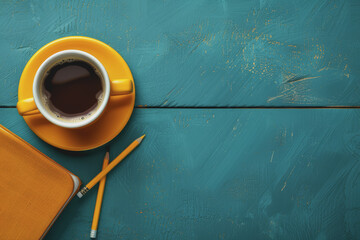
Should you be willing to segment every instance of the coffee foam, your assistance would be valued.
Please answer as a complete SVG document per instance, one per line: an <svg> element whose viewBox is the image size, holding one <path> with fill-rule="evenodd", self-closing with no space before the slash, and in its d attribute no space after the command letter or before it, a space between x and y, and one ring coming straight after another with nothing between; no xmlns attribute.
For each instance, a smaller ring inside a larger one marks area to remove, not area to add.
<svg viewBox="0 0 360 240"><path fill-rule="evenodd" d="M65 63L70 63L76 61L83 61L87 63L92 67L94 71L100 78L101 79L103 79L103 77L100 71L90 62L84 59L80 58L69 58L67 59L63 59L51 65L46 71L43 77L42 78L42 85L44 80L49 74L51 69L56 66L61 65ZM103 85L103 82L102 83Z"/></svg>
<svg viewBox="0 0 360 240"><path fill-rule="evenodd" d="M103 79L102 75L98 69L94 66L90 62L80 58L67 58L69 59L64 59L50 66L46 71L42 79L41 85L41 89L40 93L42 103L47 112L55 118L56 118L61 121L74 123L83 121L89 118L97 112L97 111L100 107L104 99L104 91L98 94L97 98L98 102L98 103L94 109L89 112L88 111L85 115L80 113L76 115L72 115L71 117L67 116L68 114L63 113L59 110L54 107L50 102L51 94L45 90L44 83L45 78L49 75L51 69L56 66L61 65L68 62L80 61L84 61L91 65L94 70L95 73L103 80ZM103 91L105 88L104 83L102 80L102 85Z"/></svg>

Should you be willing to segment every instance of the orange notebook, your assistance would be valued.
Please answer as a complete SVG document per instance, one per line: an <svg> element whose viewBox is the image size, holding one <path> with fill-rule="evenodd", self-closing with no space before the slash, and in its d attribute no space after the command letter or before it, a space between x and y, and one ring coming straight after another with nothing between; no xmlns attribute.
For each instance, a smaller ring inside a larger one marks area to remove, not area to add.
<svg viewBox="0 0 360 240"><path fill-rule="evenodd" d="M18 240L42 239L64 208L80 188L80 182L79 178L14 134L0 124L0 239L20 239Z"/></svg>

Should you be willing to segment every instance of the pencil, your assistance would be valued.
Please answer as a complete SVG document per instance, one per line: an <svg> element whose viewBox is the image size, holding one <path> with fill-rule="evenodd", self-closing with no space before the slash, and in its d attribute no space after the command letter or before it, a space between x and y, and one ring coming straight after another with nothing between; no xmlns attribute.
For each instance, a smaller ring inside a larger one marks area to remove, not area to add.
<svg viewBox="0 0 360 240"><path fill-rule="evenodd" d="M131 152L140 144L145 136L144 134L143 136L142 136L138 138L133 142L119 155L103 170L94 178L84 187L77 193L77 195L80 199L83 196L95 185L109 172L119 163Z"/></svg>
<svg viewBox="0 0 360 240"><path fill-rule="evenodd" d="M98 190L96 202L94 211L93 220L90 233L90 238L96 238L97 232L98 224L100 213L102 202L105 185L106 180L106 176L104 176L100 181ZM103 170L108 166L109 160L109 152L106 152L103 163L102 170Z"/></svg>

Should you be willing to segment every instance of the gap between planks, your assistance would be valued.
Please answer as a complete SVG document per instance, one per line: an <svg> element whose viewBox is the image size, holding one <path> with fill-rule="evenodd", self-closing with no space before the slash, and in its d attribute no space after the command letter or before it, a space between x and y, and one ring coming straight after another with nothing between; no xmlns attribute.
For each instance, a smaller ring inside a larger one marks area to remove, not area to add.
<svg viewBox="0 0 360 240"><path fill-rule="evenodd" d="M138 109L360 109L360 106L245 106L237 107L217 106L204 106L200 107L192 106L143 106L136 106L133 108ZM17 107L15 106L0 106L0 108L7 109L12 109Z"/></svg>
<svg viewBox="0 0 360 240"><path fill-rule="evenodd" d="M200 107L192 106L179 106L169 107L163 106L159 107L155 106L135 106L135 108L140 109L360 109L360 106L245 106L235 107L219 106L204 106Z"/></svg>

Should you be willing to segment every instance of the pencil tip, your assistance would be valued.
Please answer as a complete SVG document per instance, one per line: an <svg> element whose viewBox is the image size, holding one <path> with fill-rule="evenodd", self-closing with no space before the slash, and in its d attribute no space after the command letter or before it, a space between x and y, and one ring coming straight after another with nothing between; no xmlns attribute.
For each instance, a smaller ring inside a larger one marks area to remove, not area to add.
<svg viewBox="0 0 360 240"><path fill-rule="evenodd" d="M109 159L109 152L107 151L104 158L107 159Z"/></svg>
<svg viewBox="0 0 360 240"><path fill-rule="evenodd" d="M143 139L146 135L144 133L144 135L140 137L137 139L135 140L138 141L138 143L141 143Z"/></svg>

